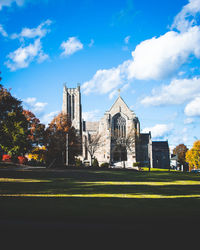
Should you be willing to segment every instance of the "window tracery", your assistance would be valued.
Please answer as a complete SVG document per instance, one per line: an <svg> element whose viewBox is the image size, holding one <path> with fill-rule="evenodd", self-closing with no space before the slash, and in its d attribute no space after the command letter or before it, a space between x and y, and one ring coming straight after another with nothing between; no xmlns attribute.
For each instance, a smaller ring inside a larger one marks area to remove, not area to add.
<svg viewBox="0 0 200 250"><path fill-rule="evenodd" d="M126 137L126 120L123 116L122 118L122 115L119 113L115 115L113 119L113 132L115 137L118 138L122 138Z"/></svg>

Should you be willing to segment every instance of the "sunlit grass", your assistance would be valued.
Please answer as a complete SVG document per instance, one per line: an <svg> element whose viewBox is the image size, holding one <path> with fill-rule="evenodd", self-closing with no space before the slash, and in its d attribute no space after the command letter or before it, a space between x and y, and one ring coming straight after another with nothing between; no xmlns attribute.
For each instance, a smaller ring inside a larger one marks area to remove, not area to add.
<svg viewBox="0 0 200 250"><path fill-rule="evenodd" d="M155 168L151 168L150 171L153 172L167 172L165 171L169 172L169 169ZM149 171L149 168L147 167L142 167L141 169L144 171ZM176 170L170 169L171 172L179 172Z"/></svg>
<svg viewBox="0 0 200 250"><path fill-rule="evenodd" d="M46 180L34 179L24 179L8 178L0 178L0 182L9 182L16 183L14 182L19 183L36 183L47 182L51 182L50 180Z"/></svg>
<svg viewBox="0 0 200 250"><path fill-rule="evenodd" d="M186 217L195 218L199 216L200 202L200 175L188 173L165 171L156 172L113 170L70 169L60 171L48 170L26 170L21 171L5 170L0 171L0 219L31 220L60 221L69 221L80 220L85 222L102 221L110 222L121 221L121 222L138 220L144 223L147 218L164 218L169 215L173 221L177 218L185 219Z"/></svg>
<svg viewBox="0 0 200 250"><path fill-rule="evenodd" d="M78 182L81 184L88 184L88 186L93 185L112 185L139 185L156 186L160 186L177 185L200 185L200 181L184 180L186 181L180 181L162 182L156 182L134 181L135 182L130 181L126 182L112 181L105 181L87 182Z"/></svg>
<svg viewBox="0 0 200 250"><path fill-rule="evenodd" d="M39 198L117 198L140 199L168 199L187 198L200 198L200 194L180 195L168 195L148 194L112 194L104 193L101 193L97 194L0 194L0 197L16 197Z"/></svg>

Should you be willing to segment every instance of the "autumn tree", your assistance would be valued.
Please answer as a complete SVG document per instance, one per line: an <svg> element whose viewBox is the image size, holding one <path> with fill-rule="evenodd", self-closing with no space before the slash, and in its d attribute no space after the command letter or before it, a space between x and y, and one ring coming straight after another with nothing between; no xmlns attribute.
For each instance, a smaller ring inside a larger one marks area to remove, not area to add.
<svg viewBox="0 0 200 250"><path fill-rule="evenodd" d="M80 150L80 143L79 138L76 134L75 128L71 126L71 121L68 115L61 113L60 113L53 119L46 130L46 134L45 139L46 137L47 159L47 163L49 164L53 162L59 164L64 164L66 161L66 142L68 145L68 149L69 163L71 164L75 162L75 156L76 156L80 153L79 148ZM66 140L66 136L68 136L68 140Z"/></svg>
<svg viewBox="0 0 200 250"><path fill-rule="evenodd" d="M30 150L31 146L31 142L28 137L29 133L28 129L28 125L29 125L27 120L23 114L22 102L16 98L11 95L10 91L5 88L1 85L0 88L0 144L1 150L9 154L14 158L20 155L24 155L28 151Z"/></svg>
<svg viewBox="0 0 200 250"><path fill-rule="evenodd" d="M186 162L188 162L190 170L193 168L198 169L196 168L200 168L200 140L198 140L194 142L193 147L189 150L187 151L186 156Z"/></svg>
<svg viewBox="0 0 200 250"><path fill-rule="evenodd" d="M44 124L40 123L40 121L31 111L27 110L23 110L23 113L26 118L28 122L28 127L29 133L28 137L31 141L34 146L38 146L38 145L42 146L44 142L44 138L45 126Z"/></svg>
<svg viewBox="0 0 200 250"><path fill-rule="evenodd" d="M180 144L173 149L173 154L177 155L179 163L181 164L179 165L183 165L184 169L186 165L186 159L185 161L186 153L188 150L188 149L184 144Z"/></svg>

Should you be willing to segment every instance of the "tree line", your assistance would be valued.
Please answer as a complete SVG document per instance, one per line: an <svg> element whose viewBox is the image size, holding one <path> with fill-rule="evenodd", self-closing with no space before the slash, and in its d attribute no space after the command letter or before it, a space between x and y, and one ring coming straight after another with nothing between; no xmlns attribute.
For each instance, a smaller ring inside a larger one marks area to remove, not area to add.
<svg viewBox="0 0 200 250"><path fill-rule="evenodd" d="M66 161L66 134L68 137L68 142L69 157L68 161L72 165L75 161L75 157L79 154L81 149L80 144L80 139L71 123L69 116L66 114L60 113L46 126L40 122L40 120L29 110L23 110L22 102L12 95L10 89L6 89L0 82L0 152L1 160L3 155L10 155L12 162L17 162L19 157L20 156L24 156L28 154L37 155L34 161L43 161L47 166L53 163L56 164L64 164Z"/></svg>
<svg viewBox="0 0 200 250"><path fill-rule="evenodd" d="M176 155L177 155L179 165L182 165L185 170L187 170L191 171L192 169L196 169L200 168L200 140L196 140L193 144L192 148L190 149L186 148L188 147L183 144L180 144L173 149L173 154Z"/></svg>

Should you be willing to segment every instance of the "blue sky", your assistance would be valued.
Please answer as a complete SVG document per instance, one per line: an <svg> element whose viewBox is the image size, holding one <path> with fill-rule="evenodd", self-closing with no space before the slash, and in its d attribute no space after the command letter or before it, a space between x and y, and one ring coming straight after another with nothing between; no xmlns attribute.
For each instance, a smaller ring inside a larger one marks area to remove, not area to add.
<svg viewBox="0 0 200 250"><path fill-rule="evenodd" d="M120 0L116 1L74 0L0 0L0 67L4 86L11 89L12 94L23 101L24 108L29 109L46 124L62 109L62 92L64 82L69 87L76 87L80 82L82 94L83 117L87 120L99 120L112 105L118 95L117 89L121 88L121 96L139 118L142 132L152 131L153 140L167 140L172 148L182 142L190 148L195 140L200 139L200 131L199 127L200 115L200 0L165 0L161 1L153 0Z"/></svg>

